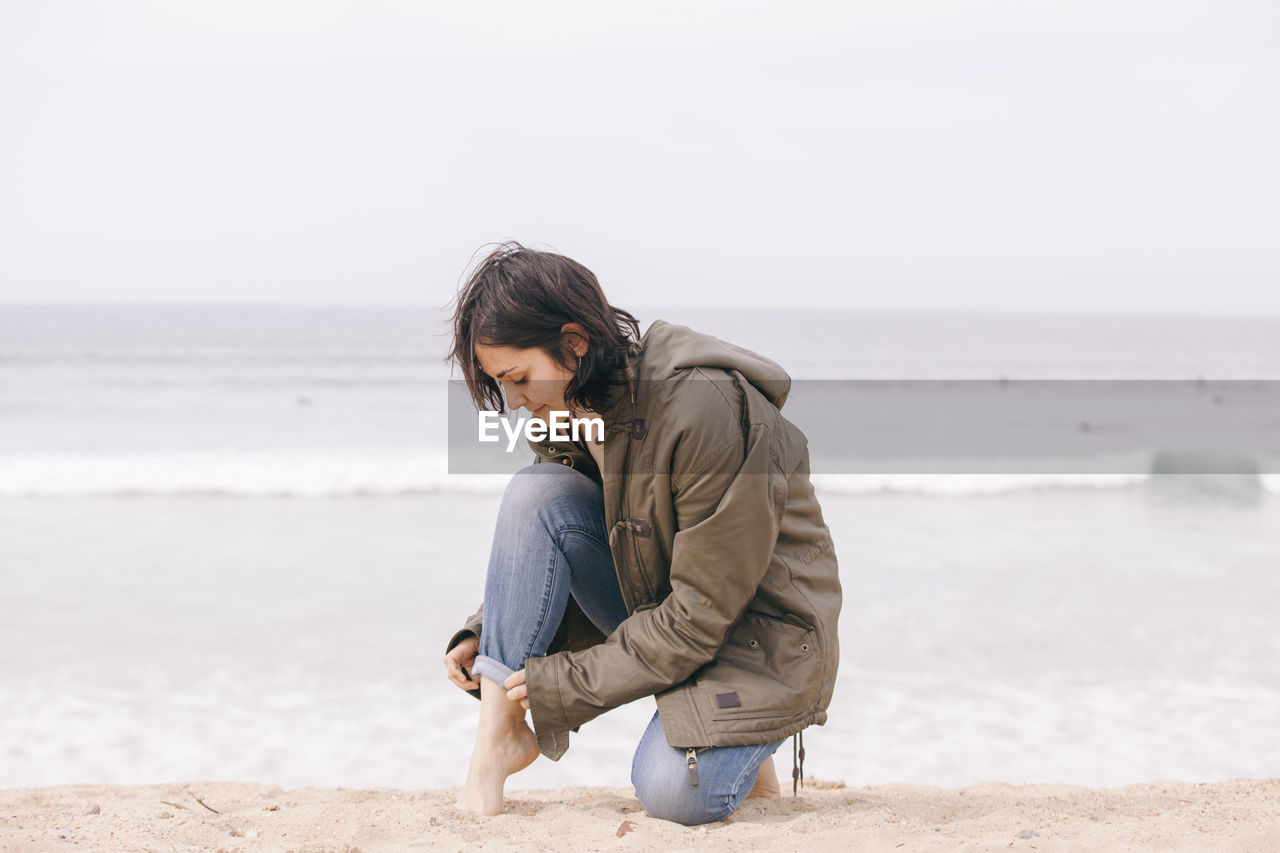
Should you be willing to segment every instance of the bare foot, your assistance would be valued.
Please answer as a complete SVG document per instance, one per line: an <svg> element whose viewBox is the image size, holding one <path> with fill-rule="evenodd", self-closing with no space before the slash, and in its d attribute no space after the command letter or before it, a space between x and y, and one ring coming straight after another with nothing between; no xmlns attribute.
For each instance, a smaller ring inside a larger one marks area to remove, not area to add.
<svg viewBox="0 0 1280 853"><path fill-rule="evenodd" d="M754 784L746 799L759 798L771 799L780 798L781 792L772 755L761 764Z"/></svg>
<svg viewBox="0 0 1280 853"><path fill-rule="evenodd" d="M458 800L458 808L464 808L479 815L499 815L502 811L502 789L508 777L530 765L538 756L538 739L525 721L524 710L515 703L507 702L506 694L499 694L500 701L516 708L518 716L504 707L502 715L487 718L481 707L480 729L476 734L476 745L471 754L471 766L467 771L467 781ZM492 682L485 678L480 684L481 702L489 701L486 688Z"/></svg>

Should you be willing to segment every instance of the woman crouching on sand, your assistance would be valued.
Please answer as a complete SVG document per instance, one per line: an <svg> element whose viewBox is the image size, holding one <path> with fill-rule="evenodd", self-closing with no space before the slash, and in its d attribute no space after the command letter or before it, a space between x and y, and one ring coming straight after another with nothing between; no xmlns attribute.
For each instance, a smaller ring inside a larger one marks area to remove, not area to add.
<svg viewBox="0 0 1280 853"><path fill-rule="evenodd" d="M504 401L548 423L568 417L602 419L604 437L529 440L536 462L512 475L501 503L488 564L483 605L448 644L445 664L449 680L480 698L479 728L459 806L485 815L501 812L505 779L543 755L557 761L567 750L571 731L614 707L655 695L658 708L638 745L631 770L636 793L648 815L692 825L724 819L749 795L778 795L771 757L786 738L825 721L838 664L837 623L841 594L833 544L811 484L805 436L779 412L790 390L790 378L779 365L753 352L682 326L656 320L643 336L633 315L609 305L593 273L570 258L506 243L483 260L457 296L450 360L458 362L478 409L505 412Z"/></svg>

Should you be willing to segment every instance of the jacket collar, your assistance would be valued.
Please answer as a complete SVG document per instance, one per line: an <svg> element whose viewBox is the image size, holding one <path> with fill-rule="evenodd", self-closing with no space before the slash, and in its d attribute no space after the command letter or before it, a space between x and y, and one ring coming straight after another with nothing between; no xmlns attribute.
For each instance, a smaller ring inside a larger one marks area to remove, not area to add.
<svg viewBox="0 0 1280 853"><path fill-rule="evenodd" d="M640 344L633 343L622 366L616 368L610 378L609 390L604 401L596 412L604 421L606 426L606 441L610 433L631 428L638 395L638 384L637 377L643 350Z"/></svg>

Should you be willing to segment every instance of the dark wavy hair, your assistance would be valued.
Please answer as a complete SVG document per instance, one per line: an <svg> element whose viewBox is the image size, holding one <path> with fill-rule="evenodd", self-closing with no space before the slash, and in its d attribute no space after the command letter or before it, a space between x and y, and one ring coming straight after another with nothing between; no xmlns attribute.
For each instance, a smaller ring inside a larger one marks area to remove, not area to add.
<svg viewBox="0 0 1280 853"><path fill-rule="evenodd" d="M565 389L564 400L569 407L596 411L608 398L614 372L624 365L628 354L640 339L639 322L630 312L609 305L595 275L582 264L558 254L530 249L512 241L498 244L473 271L457 295L453 318L453 343L445 361L458 363L477 409L505 412L504 397L499 383L483 372L475 353L476 344L543 349L560 367L576 371ZM588 339L588 350L577 365L571 344L574 333L560 333L566 322L580 324Z"/></svg>

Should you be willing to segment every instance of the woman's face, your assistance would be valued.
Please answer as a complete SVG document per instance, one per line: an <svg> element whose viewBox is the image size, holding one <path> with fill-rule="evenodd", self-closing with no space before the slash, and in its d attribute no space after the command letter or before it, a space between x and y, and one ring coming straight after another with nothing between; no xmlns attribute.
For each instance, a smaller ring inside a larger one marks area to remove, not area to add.
<svg viewBox="0 0 1280 853"><path fill-rule="evenodd" d="M550 411L568 411L564 398L564 391L574 372L561 367L539 347L515 348L507 346L490 346L476 345L475 353L483 371L499 383L503 390L509 407L513 409L522 408L545 421ZM585 340L577 339L574 349L578 355L585 353L587 346ZM571 331L576 327L569 323L563 330Z"/></svg>

